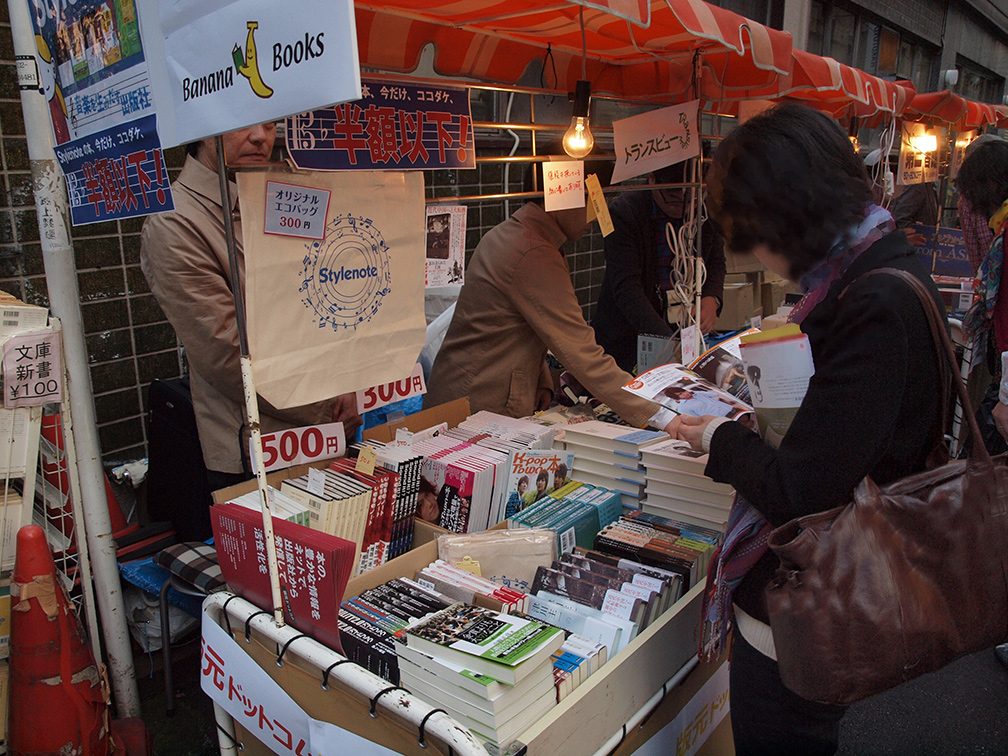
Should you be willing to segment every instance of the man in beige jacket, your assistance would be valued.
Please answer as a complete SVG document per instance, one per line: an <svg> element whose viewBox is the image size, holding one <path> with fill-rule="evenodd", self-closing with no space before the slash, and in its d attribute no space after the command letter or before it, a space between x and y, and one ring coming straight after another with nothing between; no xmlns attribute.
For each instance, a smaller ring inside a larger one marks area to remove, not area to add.
<svg viewBox="0 0 1008 756"><path fill-rule="evenodd" d="M620 387L632 379L596 343L593 330L584 320L562 247L581 238L590 226L585 207L546 213L541 200L530 200L482 238L472 257L450 326L431 370L425 407L468 395L472 411L488 410L519 418L548 407L554 390L546 359L547 349L594 395L616 411L625 422L641 427L649 423L663 428L672 417L657 404L636 397ZM598 169L586 162L585 175ZM536 163L536 171L541 181L541 164ZM525 186L533 186L529 174Z"/></svg>

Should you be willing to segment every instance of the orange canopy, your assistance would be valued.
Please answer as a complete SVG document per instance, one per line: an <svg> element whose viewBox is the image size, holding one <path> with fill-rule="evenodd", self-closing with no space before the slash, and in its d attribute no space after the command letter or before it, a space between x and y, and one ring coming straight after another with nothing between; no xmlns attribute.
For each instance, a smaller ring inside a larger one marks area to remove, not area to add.
<svg viewBox="0 0 1008 756"><path fill-rule="evenodd" d="M937 92L919 93L914 97L903 116L906 120L937 120L945 122L952 128L959 131L967 131L990 125L1001 127L1008 125L1008 106L996 105L968 100L948 90Z"/></svg>
<svg viewBox="0 0 1008 756"><path fill-rule="evenodd" d="M794 64L790 75L781 88L780 95L802 101L837 118L855 117L869 126L887 115L899 116L917 93L912 84L906 81L896 82L888 81L832 59L795 49L792 54Z"/></svg>
<svg viewBox="0 0 1008 756"><path fill-rule="evenodd" d="M792 37L700 0L639 0L629 3L616 0L593 0L581 6L565 0L405 0L355 0L360 66L392 72L410 72L416 69L424 46L433 45L435 70L440 74L510 85L518 84L531 62L542 60L550 49L558 81L552 82L552 66L547 62L544 74L548 88L573 90L577 79L588 78L594 91L625 97L666 102L683 101L696 94L714 100L747 95L749 88L769 87L790 71ZM702 57L700 93L692 93L693 57L698 51ZM587 51L586 76L582 76L582 31L579 15L583 11L584 41Z"/></svg>

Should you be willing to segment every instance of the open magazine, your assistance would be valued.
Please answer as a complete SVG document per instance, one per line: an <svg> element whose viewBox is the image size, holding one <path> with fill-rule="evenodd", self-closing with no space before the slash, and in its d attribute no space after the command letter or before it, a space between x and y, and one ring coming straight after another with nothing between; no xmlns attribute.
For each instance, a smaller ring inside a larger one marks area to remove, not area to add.
<svg viewBox="0 0 1008 756"><path fill-rule="evenodd" d="M625 385L623 389L643 398L653 401L679 414L698 416L710 415L735 419L754 410L751 406L680 364L671 363L653 368L638 376Z"/></svg>
<svg viewBox="0 0 1008 756"><path fill-rule="evenodd" d="M737 419L754 410L761 437L774 447L778 446L802 402L814 369L808 338L796 324L765 332L749 329L709 349L688 367L675 363L661 365L644 372L622 388L636 395L655 402L677 413L697 416L710 415Z"/></svg>

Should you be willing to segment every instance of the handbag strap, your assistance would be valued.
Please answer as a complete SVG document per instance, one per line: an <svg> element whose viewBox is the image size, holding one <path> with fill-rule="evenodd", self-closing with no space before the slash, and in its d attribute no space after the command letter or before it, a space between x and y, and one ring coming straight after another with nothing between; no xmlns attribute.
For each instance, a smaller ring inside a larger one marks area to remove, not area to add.
<svg viewBox="0 0 1008 756"><path fill-rule="evenodd" d="M976 417L957 363L954 349L947 331L947 319L940 311L930 293L921 280L909 272L891 267L886 267L868 271L860 275L857 280L880 274L890 275L900 279L907 283L917 296L926 314L934 343L939 355L944 354L960 403L962 413L968 424L971 439L970 450L970 459L990 465L990 456L983 443Z"/></svg>

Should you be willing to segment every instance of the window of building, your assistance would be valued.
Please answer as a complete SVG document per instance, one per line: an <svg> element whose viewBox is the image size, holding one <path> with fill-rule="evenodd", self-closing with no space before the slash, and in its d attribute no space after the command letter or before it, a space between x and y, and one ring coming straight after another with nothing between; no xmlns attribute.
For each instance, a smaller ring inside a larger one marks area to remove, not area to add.
<svg viewBox="0 0 1008 756"><path fill-rule="evenodd" d="M959 72L959 79L953 91L967 99L981 102L996 103L1000 102L1001 94L1004 90L1004 79L991 71L957 54L956 67Z"/></svg>

